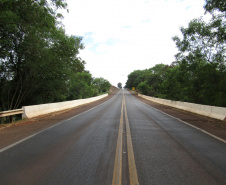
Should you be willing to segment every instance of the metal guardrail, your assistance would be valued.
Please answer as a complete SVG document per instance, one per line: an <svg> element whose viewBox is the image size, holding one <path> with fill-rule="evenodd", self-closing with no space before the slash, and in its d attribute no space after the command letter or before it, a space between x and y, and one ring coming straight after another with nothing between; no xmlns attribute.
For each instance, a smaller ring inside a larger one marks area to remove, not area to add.
<svg viewBox="0 0 226 185"><path fill-rule="evenodd" d="M3 117L15 115L24 113L23 109L17 109L13 110L5 111L0 112L0 117Z"/></svg>

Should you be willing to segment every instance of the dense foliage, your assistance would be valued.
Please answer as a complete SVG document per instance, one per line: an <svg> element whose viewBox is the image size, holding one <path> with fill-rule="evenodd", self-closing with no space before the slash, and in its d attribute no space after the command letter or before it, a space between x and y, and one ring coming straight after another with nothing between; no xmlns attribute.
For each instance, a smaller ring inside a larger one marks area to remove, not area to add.
<svg viewBox="0 0 226 185"><path fill-rule="evenodd" d="M95 93L104 93L108 91L110 89L111 85L109 81L103 78L95 78L92 83L95 87Z"/></svg>
<svg viewBox="0 0 226 185"><path fill-rule="evenodd" d="M182 39L178 36L173 37L179 52L179 53L175 55L176 61L169 65L159 64L149 69L143 70L137 70L129 74L126 86L128 88L136 87L141 93L156 97L188 102L226 107L226 30L226 20L225 22L226 14L226 5L225 1L217 0L210 1L207 1L204 7L206 11L212 13L212 19L207 23L201 18L191 20L187 28L181 27Z"/></svg>
<svg viewBox="0 0 226 185"><path fill-rule="evenodd" d="M66 35L59 20L63 16L56 11L60 8L64 8L68 7L64 0L1 0L0 3L0 87L0 111L19 108L26 105L46 103L69 100L94 96L102 92L106 92L109 88L109 82L108 86L95 87L95 81L89 72L85 71L84 66L85 62L78 56L79 50L84 48L81 37L71 36Z"/></svg>
<svg viewBox="0 0 226 185"><path fill-rule="evenodd" d="M118 88L121 89L122 89L122 83L120 81L117 85Z"/></svg>

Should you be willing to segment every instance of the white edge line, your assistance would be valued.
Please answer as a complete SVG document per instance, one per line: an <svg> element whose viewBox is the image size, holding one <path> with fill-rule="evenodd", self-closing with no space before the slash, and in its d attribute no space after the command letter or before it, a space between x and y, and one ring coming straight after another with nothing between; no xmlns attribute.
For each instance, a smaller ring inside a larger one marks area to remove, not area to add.
<svg viewBox="0 0 226 185"><path fill-rule="evenodd" d="M211 136L216 139L223 142L224 143L226 143L226 140L225 140L214 135L202 129L188 123L180 119L166 113L151 106L145 103L140 101L137 99L137 100L145 105L146 105L164 114L168 116L178 120L178 121L182 122L187 125L192 127L210 136Z"/></svg>
<svg viewBox="0 0 226 185"><path fill-rule="evenodd" d="M76 117L77 117L90 111L102 105L111 100L114 96L113 97L106 101L86 111L74 116L62 121L47 128L38 132L27 137L16 142L1 149L0 148L0 153L1 153L21 143L39 134L57 126L65 122L75 118Z"/></svg>

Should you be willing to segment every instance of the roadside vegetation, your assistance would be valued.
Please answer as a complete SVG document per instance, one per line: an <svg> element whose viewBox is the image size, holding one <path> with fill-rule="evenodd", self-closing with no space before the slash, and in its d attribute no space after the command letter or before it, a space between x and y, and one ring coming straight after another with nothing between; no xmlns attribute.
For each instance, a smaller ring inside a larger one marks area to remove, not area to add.
<svg viewBox="0 0 226 185"><path fill-rule="evenodd" d="M191 20L187 28L181 27L180 30L183 37L175 36L172 38L177 46L179 52L175 56L176 61L175 61L170 65L158 64L149 69L143 70L136 70L128 75L128 79L126 83L126 87L132 89L133 86L141 93L147 95L160 98L202 104L226 107L226 2L223 0L206 0L204 7L206 14L209 13L213 16L209 22L205 22L202 18L203 17Z"/></svg>
<svg viewBox="0 0 226 185"><path fill-rule="evenodd" d="M122 83L120 81L117 85L118 88L121 89L122 89Z"/></svg>
<svg viewBox="0 0 226 185"><path fill-rule="evenodd" d="M58 13L58 9L67 9L66 0L1 0L0 2L0 111L15 109L28 105L32 105L64 101L92 97L108 91L111 85L108 81L102 78L93 78L91 74L84 69L85 61L78 57L79 50L84 49L82 42L82 38L77 36L67 36L60 20L64 17Z"/></svg>

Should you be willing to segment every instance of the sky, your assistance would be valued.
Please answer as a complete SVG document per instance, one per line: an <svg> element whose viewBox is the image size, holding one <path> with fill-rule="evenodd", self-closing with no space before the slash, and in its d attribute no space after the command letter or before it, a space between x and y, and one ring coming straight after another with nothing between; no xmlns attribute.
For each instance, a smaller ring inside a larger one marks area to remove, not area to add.
<svg viewBox="0 0 226 185"><path fill-rule="evenodd" d="M120 81L124 87L127 80L128 75L135 70L142 70L150 68L160 63L169 65L175 60L174 56L178 51L172 37L176 35L180 35L180 26L187 27L189 22L194 18L198 18L204 15L204 11L203 7L205 0L67 0L69 13L64 12L64 18L62 21L67 35L82 36L85 49L80 51L79 57L86 61L85 69L89 71L93 77L97 78L101 77L107 79L112 85L116 86Z"/></svg>

